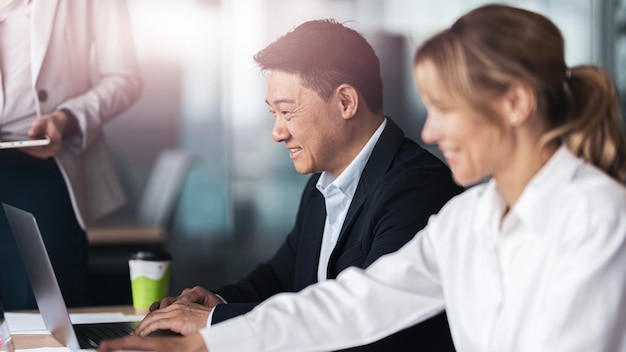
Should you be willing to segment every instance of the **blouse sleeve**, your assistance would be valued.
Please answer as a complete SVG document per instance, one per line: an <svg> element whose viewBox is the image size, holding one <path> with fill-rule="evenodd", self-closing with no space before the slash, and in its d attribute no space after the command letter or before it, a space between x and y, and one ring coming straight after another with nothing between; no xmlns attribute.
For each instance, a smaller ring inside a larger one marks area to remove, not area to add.
<svg viewBox="0 0 626 352"><path fill-rule="evenodd" d="M434 258L430 256L432 243L427 239L428 226L400 250L382 257L365 270L356 268L348 268L336 279L313 285L299 293L283 293L271 298L246 315L216 325L202 333L208 348L212 352L239 350L251 351L294 350L302 351L317 350L332 350L371 342L435 315L444 308L441 286Z"/></svg>

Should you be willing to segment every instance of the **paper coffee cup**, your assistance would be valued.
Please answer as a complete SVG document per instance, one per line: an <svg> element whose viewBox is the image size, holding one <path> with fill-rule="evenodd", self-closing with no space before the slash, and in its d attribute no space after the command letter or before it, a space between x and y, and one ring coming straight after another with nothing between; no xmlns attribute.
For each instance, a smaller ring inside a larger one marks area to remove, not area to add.
<svg viewBox="0 0 626 352"><path fill-rule="evenodd" d="M167 297L169 289L170 275L170 267L172 259L170 254L163 252L149 252L141 251L133 254L129 262L129 266L133 305L136 310L141 311L147 311L152 303Z"/></svg>

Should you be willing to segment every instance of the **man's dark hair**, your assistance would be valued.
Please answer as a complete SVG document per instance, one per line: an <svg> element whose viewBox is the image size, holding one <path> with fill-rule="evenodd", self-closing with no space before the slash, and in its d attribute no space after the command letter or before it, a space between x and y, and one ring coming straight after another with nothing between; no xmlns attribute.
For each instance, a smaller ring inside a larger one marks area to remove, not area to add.
<svg viewBox="0 0 626 352"><path fill-rule="evenodd" d="M382 112L383 95L379 61L371 46L362 35L355 31L334 20L329 19L309 21L302 24L278 39L256 54L253 58L262 70L275 70L299 75L304 86L315 91L325 100L329 99L333 91L341 84L349 84L359 91L364 98L367 105L372 112Z"/></svg>

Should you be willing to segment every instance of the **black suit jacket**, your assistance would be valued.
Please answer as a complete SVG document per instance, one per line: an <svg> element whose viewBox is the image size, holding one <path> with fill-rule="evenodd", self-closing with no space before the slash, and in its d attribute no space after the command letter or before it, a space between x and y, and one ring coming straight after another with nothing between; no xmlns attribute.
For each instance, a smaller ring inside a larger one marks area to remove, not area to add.
<svg viewBox="0 0 626 352"><path fill-rule="evenodd" d="M366 267L383 255L397 250L425 226L430 215L436 213L449 199L464 190L453 182L450 171L444 163L409 139L405 138L403 132L389 117L386 125L363 171L336 245L329 259L327 278L332 279L349 266ZM317 268L326 214L324 197L315 187L320 174L315 174L308 181L302 195L295 225L286 240L270 260L260 265L251 273L237 284L223 287L212 291L224 298L229 303L216 306L213 315L213 324L247 312L264 300L279 292L295 292L317 282ZM369 345L360 347L354 350L389 351L419 350L430 351L454 351L444 312L424 322Z"/></svg>

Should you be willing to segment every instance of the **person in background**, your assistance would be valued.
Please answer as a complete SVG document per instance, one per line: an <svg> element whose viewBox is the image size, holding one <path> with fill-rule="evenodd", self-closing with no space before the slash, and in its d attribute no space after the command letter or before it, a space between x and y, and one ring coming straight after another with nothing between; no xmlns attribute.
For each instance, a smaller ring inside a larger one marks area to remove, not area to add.
<svg viewBox="0 0 626 352"><path fill-rule="evenodd" d="M103 342L100 352L122 349L165 351L176 347L176 351L317 351L337 349L372 341L414 324L445 308L457 351L626 351L626 144L616 89L610 78L594 65L567 66L564 59L564 43L560 31L549 19L537 13L503 5L487 5L471 11L421 45L414 58L414 79L429 113L422 134L424 141L437 144L452 169L457 183L470 186L489 176L488 182L474 186L445 205L413 239L398 251L380 259L366 269L349 268L334 280L314 285L300 292L272 297L250 313L181 339L135 337Z"/></svg>
<svg viewBox="0 0 626 352"><path fill-rule="evenodd" d="M303 191L294 227L276 253L239 282L210 291L200 287L184 290L180 296L167 298L154 304L151 312L136 330L136 334L147 334L158 329L168 329L187 334L248 312L261 302L278 293L299 291L312 284L336 278L339 273L351 266L365 268L383 255L397 250L414 236L426 223L428 218L452 197L463 191L452 179L450 170L443 162L407 138L391 118L383 114L383 94L379 60L369 43L357 32L333 20L316 20L303 23L259 52L254 58L262 70L269 73L266 103L274 118L273 140L284 144L298 173L312 174ZM365 351L387 351L400 350L408 344L416 344L427 350L454 351L445 315L441 309L431 312L432 319L375 343L356 348Z"/></svg>
<svg viewBox="0 0 626 352"><path fill-rule="evenodd" d="M0 133L23 134L33 138L47 136L51 142L46 146L0 150L0 201L32 212L36 217L62 292L68 306L83 305L87 273L87 240L84 227L97 218L121 206L126 200L106 146L102 126L138 100L142 86L130 32L129 16L123 0L74 1L70 0L0 0ZM36 304L5 215L0 213L0 294L7 310L36 308Z"/></svg>

